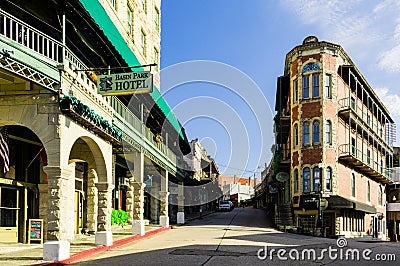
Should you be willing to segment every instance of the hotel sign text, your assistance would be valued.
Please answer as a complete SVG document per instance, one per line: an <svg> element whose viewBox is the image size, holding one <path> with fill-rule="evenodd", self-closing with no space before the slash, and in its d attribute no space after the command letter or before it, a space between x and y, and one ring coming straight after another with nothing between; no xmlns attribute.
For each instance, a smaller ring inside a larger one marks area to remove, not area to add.
<svg viewBox="0 0 400 266"><path fill-rule="evenodd" d="M97 90L98 88L98 93L104 96L117 95L140 94L147 93L151 93L153 90L153 77L150 71L143 71L139 72L135 72L104 75L98 75L98 83Z"/></svg>

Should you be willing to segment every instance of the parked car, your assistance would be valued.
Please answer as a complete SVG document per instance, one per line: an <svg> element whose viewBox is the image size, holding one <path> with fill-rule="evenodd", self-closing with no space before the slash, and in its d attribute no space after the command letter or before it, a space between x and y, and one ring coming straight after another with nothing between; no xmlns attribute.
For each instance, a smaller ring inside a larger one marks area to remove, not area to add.
<svg viewBox="0 0 400 266"><path fill-rule="evenodd" d="M218 206L218 211L231 211L233 208L234 207L232 202L230 201L221 201Z"/></svg>

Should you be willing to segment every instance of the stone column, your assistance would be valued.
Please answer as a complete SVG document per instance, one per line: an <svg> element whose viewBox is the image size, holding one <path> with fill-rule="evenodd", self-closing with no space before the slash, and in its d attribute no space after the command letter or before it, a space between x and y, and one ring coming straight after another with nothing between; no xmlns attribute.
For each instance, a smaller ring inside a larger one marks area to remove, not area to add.
<svg viewBox="0 0 400 266"><path fill-rule="evenodd" d="M129 181L129 185L127 186L126 193L126 210L129 216L133 221L134 202L134 189L133 185L135 181L134 182L134 178L132 175L130 171L126 171L126 179L127 177Z"/></svg>
<svg viewBox="0 0 400 266"><path fill-rule="evenodd" d="M182 182L178 184L178 198L177 196L178 201L178 205L177 222L179 224L184 224L185 222L184 205L184 198L185 200L184 193L184 189L183 182Z"/></svg>
<svg viewBox="0 0 400 266"><path fill-rule="evenodd" d="M90 235L96 233L97 229L98 204L98 190L96 186L97 181L98 183L98 178L97 173L95 169L89 169L88 173L87 192L87 222L86 226Z"/></svg>
<svg viewBox="0 0 400 266"><path fill-rule="evenodd" d="M161 177L161 189L159 193L160 197L160 225L165 228L169 227L169 223L168 204L169 206L168 198L169 194L168 189L168 172L166 169L165 173L165 177Z"/></svg>
<svg viewBox="0 0 400 266"><path fill-rule="evenodd" d="M144 152L139 152L134 155L134 171L133 176L130 180L130 184L133 189L133 204L132 227L132 235L145 235L145 226L143 217L144 211L144 192L145 184L143 183L144 179Z"/></svg>
<svg viewBox="0 0 400 266"><path fill-rule="evenodd" d="M132 227L132 234L135 235L141 235L141 236L145 234L145 226L143 217L144 211L144 192L145 184L143 183L134 181L130 183L133 188L133 206ZM129 180L132 181L133 177Z"/></svg>
<svg viewBox="0 0 400 266"><path fill-rule="evenodd" d="M159 213L160 209L159 208L160 202L159 197L160 187L160 183L158 182L154 182L155 179L153 178L152 186L151 188L150 209L151 207L150 213L150 217L152 221L152 222L156 223L159 222Z"/></svg>
<svg viewBox="0 0 400 266"><path fill-rule="evenodd" d="M49 199L48 189L48 185L47 183L45 184L38 184L39 196L39 219L43 219L43 233L44 241L48 240L47 239L48 215L48 209L49 203L48 199Z"/></svg>
<svg viewBox="0 0 400 266"><path fill-rule="evenodd" d="M44 172L48 175L48 202L47 235L47 240L43 247L43 259L46 261L63 260L70 257L70 243L66 240L74 238L75 221L74 212L74 180L74 175L75 165L74 163L62 169L60 166L47 166L43 167Z"/></svg>
<svg viewBox="0 0 400 266"><path fill-rule="evenodd" d="M112 242L111 221L112 197L112 191L115 185L108 183L97 183L96 185L98 192L98 206L97 227L97 231L95 239L95 243L101 245L107 246L111 246L113 241Z"/></svg>

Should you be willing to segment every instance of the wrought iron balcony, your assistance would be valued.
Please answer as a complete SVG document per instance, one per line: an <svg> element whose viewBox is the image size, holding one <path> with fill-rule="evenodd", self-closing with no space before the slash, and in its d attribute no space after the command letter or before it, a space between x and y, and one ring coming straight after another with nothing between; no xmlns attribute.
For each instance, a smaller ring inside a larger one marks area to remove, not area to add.
<svg viewBox="0 0 400 266"><path fill-rule="evenodd" d="M357 170L361 173L367 176L374 178L379 181L386 183L392 183L392 169L386 168L380 163L376 161L370 156L364 153L356 147L352 145L348 144L343 144L339 146L339 160L345 164Z"/></svg>

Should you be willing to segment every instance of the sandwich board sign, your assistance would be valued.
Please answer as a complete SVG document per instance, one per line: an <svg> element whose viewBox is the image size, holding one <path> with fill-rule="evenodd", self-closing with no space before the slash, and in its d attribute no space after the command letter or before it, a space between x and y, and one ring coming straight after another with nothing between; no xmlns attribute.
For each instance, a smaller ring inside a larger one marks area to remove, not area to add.
<svg viewBox="0 0 400 266"><path fill-rule="evenodd" d="M153 76L150 71L140 71L138 72L121 73L115 74L103 75L99 75L98 78L97 92L101 95L106 96L117 95L115 96L122 95L136 94L151 93L153 90Z"/></svg>
<svg viewBox="0 0 400 266"><path fill-rule="evenodd" d="M43 219L29 219L28 236L28 242L30 245L31 241L40 241L40 244L44 243L43 242Z"/></svg>

